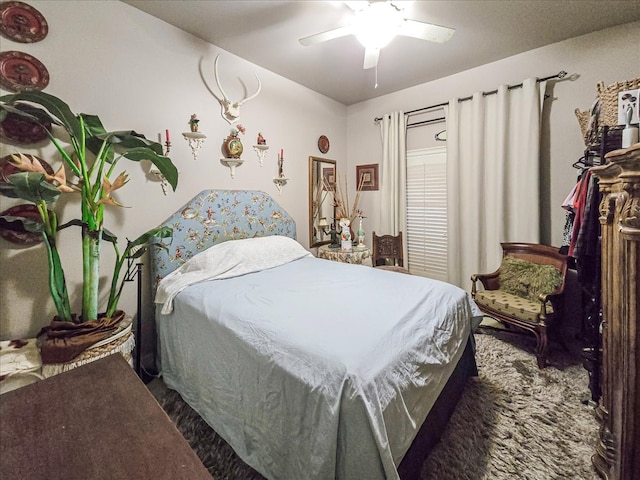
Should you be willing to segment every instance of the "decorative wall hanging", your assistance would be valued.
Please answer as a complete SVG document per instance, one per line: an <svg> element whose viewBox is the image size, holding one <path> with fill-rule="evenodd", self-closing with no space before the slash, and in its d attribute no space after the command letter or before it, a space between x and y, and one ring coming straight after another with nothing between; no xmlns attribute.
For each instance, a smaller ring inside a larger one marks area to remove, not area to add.
<svg viewBox="0 0 640 480"><path fill-rule="evenodd" d="M266 143L266 139L265 139L260 131L257 138L257 144L252 146L258 156L260 167L264 166L263 165L264 158L266 154L269 147Z"/></svg>
<svg viewBox="0 0 640 480"><path fill-rule="evenodd" d="M43 241L42 233L38 231L34 232L26 230L22 221L7 222L3 221L0 225L0 236L10 242L26 246L31 246L39 243ZM0 217L15 217L29 220L33 222L42 224L41 216L35 204L18 204L0 213Z"/></svg>
<svg viewBox="0 0 640 480"><path fill-rule="evenodd" d="M367 191L379 190L378 173L378 164L369 164L367 165L360 165L356 166L356 172L357 186L360 190Z"/></svg>
<svg viewBox="0 0 640 480"><path fill-rule="evenodd" d="M0 137L15 143L26 145L34 144L42 142L48 138L48 134L47 130L51 130L51 123L47 124L46 128L39 124L13 113L8 113L6 117L0 124Z"/></svg>
<svg viewBox="0 0 640 480"><path fill-rule="evenodd" d="M221 115L230 125L238 121L240 116L240 112L239 108L248 101L256 97L261 92L261 83L259 78L255 75L258 82L258 87L256 93L237 102L232 102L225 93L219 80L219 78L217 66L220 55L217 55L214 64L214 72L215 80L222 97L217 96L213 91L209 90L211 93L221 105Z"/></svg>
<svg viewBox="0 0 640 480"><path fill-rule="evenodd" d="M205 139L207 138L205 134L199 132L199 120L194 112L191 116L189 120L190 131L181 133L188 143L191 149L194 160L197 160L198 153L203 144Z"/></svg>
<svg viewBox="0 0 640 480"><path fill-rule="evenodd" d="M319 137L318 141L318 145L319 151L324 154L325 154L329 151L330 145L329 139L324 135L323 135Z"/></svg>
<svg viewBox="0 0 640 480"><path fill-rule="evenodd" d="M283 168L284 160L283 150L282 148L278 157L278 176L273 179L273 183L274 182L280 194L282 193L282 189L287 183L289 179L285 176Z"/></svg>
<svg viewBox="0 0 640 480"><path fill-rule="evenodd" d="M36 58L23 52L15 51L5 51L0 54L0 84L7 89L14 92L27 91L42 90L49 84L49 73L45 66Z"/></svg>
<svg viewBox="0 0 640 480"><path fill-rule="evenodd" d="M48 26L47 22L43 16L38 10L27 4L17 1L9 1L0 3L0 34L13 41L23 43L32 43L41 41L48 35Z"/></svg>
<svg viewBox="0 0 640 480"><path fill-rule="evenodd" d="M225 157L220 160L222 164L223 164L230 168L231 178L235 178L235 168L243 163L245 161L240 158L243 151L243 145L238 135L241 133L245 134L245 128L239 123L237 127L232 129L231 132L224 141L222 147Z"/></svg>
<svg viewBox="0 0 640 480"><path fill-rule="evenodd" d="M169 183L165 176L161 172L154 164L152 164L149 173L155 177L160 182L163 193L166 197L167 191L168 186L169 188ZM164 156L168 156L170 152L171 144L169 131L167 128L165 131L165 148L163 154Z"/></svg>

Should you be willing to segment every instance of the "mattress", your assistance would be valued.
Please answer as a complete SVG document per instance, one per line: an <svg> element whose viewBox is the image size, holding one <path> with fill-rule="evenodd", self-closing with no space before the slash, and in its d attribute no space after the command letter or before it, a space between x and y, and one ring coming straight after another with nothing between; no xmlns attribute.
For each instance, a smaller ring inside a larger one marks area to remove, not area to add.
<svg viewBox="0 0 640 480"><path fill-rule="evenodd" d="M398 479L397 468L463 352L473 326L482 315L468 293L452 285L420 277L303 256L297 259L224 278L206 279L183 287L172 299L171 313L162 314L160 304L156 315L161 373L167 386L176 390L233 448L244 461L269 479Z"/></svg>

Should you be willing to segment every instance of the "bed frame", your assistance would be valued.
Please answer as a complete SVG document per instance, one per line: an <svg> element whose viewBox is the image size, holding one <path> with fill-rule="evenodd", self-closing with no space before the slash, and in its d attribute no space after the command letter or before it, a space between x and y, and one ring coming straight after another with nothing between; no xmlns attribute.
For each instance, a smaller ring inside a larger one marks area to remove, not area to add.
<svg viewBox="0 0 640 480"><path fill-rule="evenodd" d="M263 192L246 190L204 190L168 218L162 225L174 227L174 234L171 242L158 238L152 239L167 248L154 247L150 251L153 291L161 279L198 253L216 244L230 240L275 235L281 235L296 239L296 225L291 216L269 195ZM464 353L398 468L402 480L419 480L422 464L434 445L438 442L461 395L468 378L477 374L472 338L468 340Z"/></svg>

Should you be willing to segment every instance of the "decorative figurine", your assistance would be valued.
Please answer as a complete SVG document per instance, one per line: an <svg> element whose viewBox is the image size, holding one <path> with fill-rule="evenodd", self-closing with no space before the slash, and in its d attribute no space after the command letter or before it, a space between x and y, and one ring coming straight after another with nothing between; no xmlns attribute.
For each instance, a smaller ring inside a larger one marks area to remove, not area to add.
<svg viewBox="0 0 640 480"><path fill-rule="evenodd" d="M362 225L364 216L360 215L359 218L359 227L357 231L357 236L358 244L357 242L358 247L364 247L365 245L364 240L365 242L365 232Z"/></svg>
<svg viewBox="0 0 640 480"><path fill-rule="evenodd" d="M258 133L257 141L257 145L266 145L266 141L261 132Z"/></svg>
<svg viewBox="0 0 640 480"><path fill-rule="evenodd" d="M339 222L341 229L341 247L343 251L350 251L352 248L352 239L350 230L349 225L350 227L350 220L347 218L341 218Z"/></svg>
<svg viewBox="0 0 640 480"><path fill-rule="evenodd" d="M331 238L331 242L329 246L330 248L334 248L335 249L340 248L340 244L338 240L338 233L335 227L335 223L331 223L331 229L329 233Z"/></svg>
<svg viewBox="0 0 640 480"><path fill-rule="evenodd" d="M192 114L188 123L189 123L191 132L198 132L198 124L199 120L196 115L195 113L193 114Z"/></svg>

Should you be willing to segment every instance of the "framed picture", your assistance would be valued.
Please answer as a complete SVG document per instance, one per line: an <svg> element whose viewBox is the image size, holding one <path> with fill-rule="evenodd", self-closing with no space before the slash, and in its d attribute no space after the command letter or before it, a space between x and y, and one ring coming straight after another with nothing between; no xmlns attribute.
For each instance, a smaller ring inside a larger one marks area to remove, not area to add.
<svg viewBox="0 0 640 480"><path fill-rule="evenodd" d="M335 168L331 167L329 168L323 168L322 170L323 184L323 190L327 189L325 185L329 185L330 189L335 190Z"/></svg>
<svg viewBox="0 0 640 480"><path fill-rule="evenodd" d="M378 164L370 164L366 165L356 165L356 173L357 183L356 188L360 187L364 191L371 191L379 189L378 170Z"/></svg>

